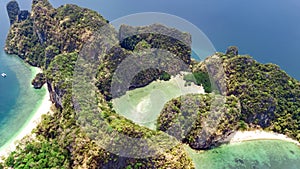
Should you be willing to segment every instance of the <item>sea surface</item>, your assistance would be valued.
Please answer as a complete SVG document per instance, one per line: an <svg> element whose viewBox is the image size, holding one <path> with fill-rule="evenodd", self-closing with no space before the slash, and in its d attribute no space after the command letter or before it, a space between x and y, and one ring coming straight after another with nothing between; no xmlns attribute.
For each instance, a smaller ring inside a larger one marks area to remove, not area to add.
<svg viewBox="0 0 300 169"><path fill-rule="evenodd" d="M186 148L193 160L197 169L300 169L300 148L293 143L288 143L283 141L267 140L262 140L260 141L251 141L229 145L224 145L218 148L213 149L205 152L197 152L187 147Z"/></svg>
<svg viewBox="0 0 300 169"><path fill-rule="evenodd" d="M300 59L299 51L300 37L300 0L290 0L286 1L278 0L254 0L250 1L230 0L223 1L219 0L162 0L153 0L149 1L131 0L128 1L120 0L109 1L105 0L58 0L49 0L56 8L64 4L69 3L92 9L98 12L111 22L121 17L136 13L147 12L159 12L171 14L182 18L192 23L205 33L214 45L217 51L221 52L225 52L226 48L231 45L235 45L239 47L240 54L248 54L252 56L261 63L273 63L277 64L290 75L300 80L300 73L299 69ZM0 33L0 37L5 37L9 26L5 5L10 0L0 0L0 20L1 26ZM31 0L18 0L21 9L31 9Z"/></svg>
<svg viewBox="0 0 300 169"><path fill-rule="evenodd" d="M279 0L267 0L263 1L257 0L250 1L230 0L225 1L215 0L188 0L184 1L180 0L154 0L150 1L130 0L131 1L117 0L111 1L101 0L97 1L91 0L81 1L83 0L49 0L56 7L66 3L71 3L93 9L99 12L106 18L111 21L123 16L139 12L161 12L176 15L185 19L194 24L206 34L218 51L224 52L229 45L238 45L241 54L249 54L259 61L265 63L271 62L277 64L288 73L300 81L299 65L300 61L299 49L300 39L300 2L296 0L283 1ZM6 72L8 76L7 78L0 77L0 147L3 145L17 134L37 108L46 91L44 90L35 90L31 87L30 82L33 77L34 71L15 56L8 56L0 49L0 73ZM272 169L300 169L300 149L290 143L279 141L255 141L234 145L225 145L220 148L203 153L190 152L198 169L205 168L217 169L230 168L263 169L273 168ZM3 48L9 25L5 7L8 0L1 0L0 3L0 46ZM31 4L31 0L19 0L22 9L30 9Z"/></svg>
<svg viewBox="0 0 300 169"><path fill-rule="evenodd" d="M300 80L300 73L299 69L300 59L299 49L300 45L300 0L289 0L285 1L279 0L253 0L249 1L233 0L158 0L145 1L137 0L115 0L111 1L103 0L59 0L49 0L56 7L66 3L71 3L95 10L102 14L105 18L111 21L127 15L143 12L159 12L171 14L183 18L192 23L205 33L214 45L217 51L221 52L225 52L226 48L231 45L235 45L239 47L240 54L248 54L252 56L261 63L273 63L277 64L290 75ZM31 0L22 0L26 8Z"/></svg>
<svg viewBox="0 0 300 169"><path fill-rule="evenodd" d="M0 53L0 73L5 72L8 76L4 78L0 76L0 149L7 143L16 136L29 121L41 103L42 100L46 93L46 89L35 90L31 85L31 81L34 77L37 72L37 70L24 63L23 61L16 56L6 55L3 50Z"/></svg>
<svg viewBox="0 0 300 169"><path fill-rule="evenodd" d="M257 140L255 141L249 141L241 143L223 145L220 147L207 151L198 152L192 149L187 146L185 147L188 153L195 165L196 169L300 169L300 147L293 143L276 140ZM162 107L162 105L156 102L165 103L173 97L173 98L186 93L181 91L183 89L176 86L176 82L167 81L169 82L167 84L165 81L163 85L157 86L160 82L153 82L149 85L145 87L127 91L126 94L113 100L113 105L117 113L136 123L147 127L151 129L156 129L156 124L155 120L158 116L158 106L153 106L154 103ZM196 93L196 90L191 93Z"/></svg>

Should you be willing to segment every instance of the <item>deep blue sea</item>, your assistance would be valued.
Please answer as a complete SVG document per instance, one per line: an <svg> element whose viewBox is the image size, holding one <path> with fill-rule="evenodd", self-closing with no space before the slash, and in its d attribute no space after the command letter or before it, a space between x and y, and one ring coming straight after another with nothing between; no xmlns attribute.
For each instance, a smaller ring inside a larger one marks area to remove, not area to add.
<svg viewBox="0 0 300 169"><path fill-rule="evenodd" d="M248 54L252 56L257 60L263 63L273 63L277 64L290 75L300 80L300 72L299 70L300 58L298 50L300 46L300 1L296 0L289 0L285 1L279 0L254 0L250 1L240 0L228 0L224 1L220 0L153 0L149 1L133 0L115 0L111 1L103 0L49 0L56 7L66 3L72 3L95 10L102 14L105 18L111 21L130 14L144 12L162 12L178 16L187 20L195 25L205 33L212 42L217 50L221 52L225 52L226 48L231 45L235 45L239 47L241 54ZM8 22L5 10L5 4L10 0L0 0L1 29L0 34L1 37L5 36L8 28ZM30 9L31 5L31 0L18 0L22 9Z"/></svg>
<svg viewBox="0 0 300 169"><path fill-rule="evenodd" d="M300 0L289 0L285 1L279 0L254 0L250 1L240 0L154 0L149 1L133 0L115 0L111 1L107 0L49 0L56 7L66 3L72 3L98 11L107 19L111 21L130 14L142 12L160 12L167 13L178 16L187 20L195 25L204 32L214 45L217 51L224 52L229 45L237 45L241 54L248 54L252 56L257 60L264 63L273 63L277 64L290 75L300 80L300 73L299 69L300 57L299 49L300 45ZM37 91L32 89L30 85L32 74L30 67L14 56L8 56L0 49L0 73L5 71L8 75L7 79L0 78L0 146L11 137L15 135L36 108L45 91ZM0 46L3 47L7 32L9 27L9 23L5 7L6 3L10 0L0 0ZM31 4L31 0L18 0L22 9L30 9ZM285 168L289 169L295 166L286 164ZM272 155L268 155L265 159L272 159ZM259 152L264 153L261 147ZM258 158L264 154L259 154ZM272 146L267 147L271 150Z"/></svg>
<svg viewBox="0 0 300 169"><path fill-rule="evenodd" d="M105 0L58 0L50 0L56 7L65 3L74 3L89 8L93 9L99 12L106 18L111 21L123 16L140 12L160 12L167 13L178 16L187 20L195 25L203 31L213 43L217 51L224 52L228 46L235 45L239 47L241 54L249 54L262 63L273 63L277 64L290 75L300 80L300 56L299 52L300 44L300 0L289 0L285 1L279 0L253 0L249 1L243 0L155 0L148 1L134 0L115 0L111 1ZM21 0L25 2L31 0Z"/></svg>

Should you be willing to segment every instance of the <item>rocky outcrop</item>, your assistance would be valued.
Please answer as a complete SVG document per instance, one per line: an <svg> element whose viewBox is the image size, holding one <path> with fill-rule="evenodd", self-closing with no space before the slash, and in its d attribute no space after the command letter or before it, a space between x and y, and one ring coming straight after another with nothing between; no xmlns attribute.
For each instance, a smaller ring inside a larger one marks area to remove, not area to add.
<svg viewBox="0 0 300 169"><path fill-rule="evenodd" d="M173 136L187 144L192 148L198 150L203 150L210 149L220 144L220 141L230 134L238 127L238 123L237 123L240 118L241 113L237 98L233 96L229 96L224 98L218 98L219 96L213 94L197 95L185 95L178 98L173 99L166 104L159 117L157 121L157 129L168 133L168 134Z"/></svg>
<svg viewBox="0 0 300 169"><path fill-rule="evenodd" d="M28 19L29 19L30 15L30 12L27 10L21 10L18 16L18 22L24 21Z"/></svg>
<svg viewBox="0 0 300 169"><path fill-rule="evenodd" d="M45 60L46 58L45 64L45 68L47 69L49 65L56 55L58 55L60 52L58 48L54 46L51 45L49 46L45 49Z"/></svg>
<svg viewBox="0 0 300 169"><path fill-rule="evenodd" d="M23 59L28 63L33 66L35 66L42 67L44 63L44 48L39 42L38 36L37 35L34 30L34 26L33 21L32 19L28 19L26 20L21 22L17 22L12 25L6 40L5 51L10 54L14 54L17 55Z"/></svg>
<svg viewBox="0 0 300 169"><path fill-rule="evenodd" d="M186 63L189 64L191 60L191 49L192 39L189 33L182 32L174 28L167 27L163 25L159 24L151 24L153 25L135 27L127 25L121 25L119 32L119 40L122 47L129 50L134 50L135 46L141 41L145 41L153 48L163 49L172 53L181 59Z"/></svg>
<svg viewBox="0 0 300 169"><path fill-rule="evenodd" d="M42 73L38 73L34 79L32 80L32 84L35 89L41 89L42 87L46 82L46 78L44 74Z"/></svg>
<svg viewBox="0 0 300 169"><path fill-rule="evenodd" d="M66 92L61 91L58 87L54 86L50 80L47 80L47 87L50 94L50 98L51 102L53 102L57 108L63 108L62 99L62 98L65 93Z"/></svg>
<svg viewBox="0 0 300 169"><path fill-rule="evenodd" d="M9 2L6 7L7 8L7 12L9 17L10 23L11 25L17 21L18 19L18 17L20 13L21 12L18 4L17 1L13 0Z"/></svg>
<svg viewBox="0 0 300 169"><path fill-rule="evenodd" d="M21 22L26 20L30 18L30 12L27 10L20 10L19 6L17 2L18 1L13 0L11 1L7 4L7 12L9 17L10 23L11 25L17 22Z"/></svg>
<svg viewBox="0 0 300 169"><path fill-rule="evenodd" d="M191 61L191 35L180 31L174 28L170 28L159 24L153 24L153 25L138 27L134 27L126 25L122 25L119 30L118 39L121 46L116 46L106 55L111 57L105 57L101 62L106 65L100 68L99 72L103 72L96 76L99 78L97 85L99 89L106 97L109 101L113 97L118 97L124 94L126 91L131 90L145 86L158 79L166 79L171 75L177 75L181 71L188 71L189 65ZM113 73L118 69L122 69L128 73L121 77L114 77L120 80L113 80ZM115 86L113 96L110 94L111 86Z"/></svg>
<svg viewBox="0 0 300 169"><path fill-rule="evenodd" d="M225 54L228 55L237 56L238 54L238 47L234 46L229 46L227 49Z"/></svg>
<svg viewBox="0 0 300 169"><path fill-rule="evenodd" d="M108 22L102 16L97 13L84 8L81 8L75 5L65 5L56 9L46 0L33 0L32 5L32 14L25 10L20 11L17 1L11 1L8 5L8 12L14 22L10 29L9 33L6 40L5 51L10 54L14 54L19 56L32 66L47 68L56 55L62 53L79 52L82 47L92 34L92 32ZM62 106L61 100L63 95L65 92L60 90L57 86L50 86L55 84L48 80L47 79L52 100L57 105ZM94 18L93 22L88 21L90 18ZM37 83L35 87L40 87ZM60 83L55 83L56 85Z"/></svg>
<svg viewBox="0 0 300 169"><path fill-rule="evenodd" d="M72 82L74 67L77 59L76 57L81 50L83 46L95 31L108 22L102 16L90 10L79 7L75 5L66 5L62 6L57 9L53 8L47 0L33 0L32 13L28 19L16 23L12 25L7 39L5 48L6 52L19 55L25 61L35 66L42 67L46 77L46 81L50 94L50 98L57 108L53 114L47 116L48 120L43 121L36 134L42 137L37 137L42 145L45 140L51 143L59 145L64 154L70 161L64 161L65 164L71 168L101 168L105 167L114 168L124 168L138 164L137 167L142 168L181 168L192 165L190 160L181 146L172 150L167 154L162 153L160 156L144 160L129 158L125 161L121 163L116 162L117 155L113 156L108 152L99 148L86 135L78 126L74 109L75 105L72 96ZM101 98L102 101L101 108L105 108L109 114L114 113L112 116L118 117L112 121L124 129L123 133L129 136L133 136L144 137L143 134L156 133L136 125L122 117L116 114L110 109L107 102ZM130 53L131 52L119 46L110 51L114 54L114 59L119 60L120 56L118 52ZM40 87L40 82L34 81L35 86ZM61 157L53 156L54 161ZM18 168L18 163L12 167ZM64 166L56 166L55 168L61 168ZM53 151L51 146L49 151ZM170 164L172 160L176 161ZM95 149L92 153L91 149ZM38 151L37 153L43 153Z"/></svg>
<svg viewBox="0 0 300 169"><path fill-rule="evenodd" d="M132 167L139 168L188 168L192 166L182 147L178 151L170 150L172 152L144 160L130 158L126 161L108 152L97 147L90 138L86 138L77 124L74 109L86 108L83 112L85 119L96 125L99 117L109 125L109 130L115 130L130 137L141 138L149 137L158 133L137 125L114 112L109 99L104 99L103 94L109 97L109 89L113 74L126 57L135 52L156 48L165 50L180 58L186 65L190 65L191 38L189 34L184 33L159 25L154 25L146 27L138 27L122 26L119 33L119 43L107 52L99 66L97 85L102 94L96 91L98 104L93 104L101 109L101 113L89 114L90 109L83 107L73 101L72 85L74 66L77 60L78 54L87 40L102 26L108 22L99 15L92 11L72 5L64 5L55 10L47 0L33 0L32 15L27 19L16 22L16 14L19 10L14 2L9 5L10 19L13 23L6 42L5 52L18 55L27 62L33 65L45 68L46 81L52 102L54 102L57 108L53 114L45 117L36 138L42 139L41 144L45 141L51 143L47 151L54 152L52 144L58 146L69 161L62 161L72 168L101 168L105 167L114 168L118 165L125 165L120 168ZM199 65L199 70L206 70L216 81L219 89L223 89L222 84L227 85L225 98L227 99L225 105L213 101L220 93L186 96L171 100L165 107L158 120L158 129L171 135L195 149L208 149L218 144L220 140L236 129L253 125L257 125L279 133L283 133L300 141L299 131L300 121L299 117L300 97L300 82L290 77L276 66L270 64L266 65L260 64L246 56L239 56L237 48L229 48L226 55L216 54L216 60L212 60L208 65ZM130 85L134 88L146 85L158 77L162 72L150 68L134 77ZM177 63L169 64L171 67L165 66L166 72L177 72L179 67ZM87 123L86 127L95 131L95 137L103 126L89 126ZM219 65L224 68L226 75L224 80L221 71L215 71L215 65ZM62 158L56 153L51 153L49 158L55 161ZM38 157L44 158L45 153L36 151ZM41 87L41 81L33 81L37 87ZM15 164L14 168L23 168L24 164ZM28 13L24 12L20 18L26 18ZM211 109L213 103L221 108ZM12 157L23 151L15 151ZM210 125L204 122L212 122L217 125ZM93 103L88 100L84 100L88 104ZM214 116L220 112L222 116ZM145 63L150 63L146 57ZM133 68L128 71L136 72ZM120 91L124 89L120 84ZM17 148L29 147L25 145ZM138 62L138 57L133 59ZM14 161L11 157L8 161ZM40 163L39 159L34 163ZM56 166L55 169L63 166ZM86 88L82 88L84 93Z"/></svg>

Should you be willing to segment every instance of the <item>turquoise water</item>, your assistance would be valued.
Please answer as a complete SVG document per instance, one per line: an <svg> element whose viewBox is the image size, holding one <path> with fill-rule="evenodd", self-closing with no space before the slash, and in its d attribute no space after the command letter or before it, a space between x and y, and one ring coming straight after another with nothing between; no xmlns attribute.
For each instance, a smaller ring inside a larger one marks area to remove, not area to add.
<svg viewBox="0 0 300 169"><path fill-rule="evenodd" d="M0 147L18 134L22 128L29 120L39 106L42 100L46 93L46 89L36 90L31 86L31 81L34 77L36 70L31 67L23 62L22 60L15 56L9 56L2 52L0 54L0 73L5 72L8 76L5 78L0 77Z"/></svg>
<svg viewBox="0 0 300 169"><path fill-rule="evenodd" d="M275 0L258 1L260 0L248 1L230 0L226 1L214 0L209 1L205 0L189 0L185 1L173 0L167 0L163 1L159 0L147 1L134 0L130 1L119 0L111 1L99 1L89 0L85 1L71 0L65 0L59 1L49 0L57 6L66 3L76 3L86 7L91 8L99 12L110 21L126 15L139 12L163 12L173 14L186 19L198 26L211 40L218 51L224 51L228 45L236 45L240 47L240 53L253 55L256 60L263 62L272 62L278 64L290 74L300 80L299 66L300 58L296 54L298 53L300 41L300 24L299 20L300 14L299 10L300 4L299 0L283 1ZM221 147L201 154L193 152L191 154L198 169L240 169L300 169L300 149L292 144L278 141L254 141L238 144L240 145L226 145ZM35 110L44 95L45 90L33 90L30 84L32 73L29 67L16 57L8 57L2 51L0 54L0 73L5 71L8 75L7 79L0 78L0 146L13 137L26 122L28 118ZM5 5L9 0L0 1L1 8L0 13L1 30L0 31L0 45L3 46L5 37L8 30L8 19L5 9ZM19 0L22 9L29 9L31 0Z"/></svg>
<svg viewBox="0 0 300 169"><path fill-rule="evenodd" d="M203 91L199 87L194 85L190 86L185 86L185 81L181 78L177 77L177 78L173 77L170 81L155 81L144 87L132 90L126 92L126 94L119 98L115 98L112 100L114 108L118 114L122 115L136 123L140 125L145 126L151 129L156 130L156 121L161 111L166 103L173 98L179 97L179 96L187 94L202 93Z"/></svg>
<svg viewBox="0 0 300 169"><path fill-rule="evenodd" d="M295 144L282 141L266 140L262 140L260 141L252 141L246 142L230 145L224 145L218 148L204 152L196 152L190 148L186 148L192 158L197 169L300 169L300 148Z"/></svg>
<svg viewBox="0 0 300 169"><path fill-rule="evenodd" d="M282 141L266 140L261 140L259 141L251 141L228 145L223 145L220 147L208 151L196 152L187 146L185 147L189 155L195 164L196 169L300 169L300 148L296 145L292 143ZM113 104L118 113L140 125L142 125L155 130L155 120L157 117L165 102L178 94L178 88L174 87L174 83L169 83L165 82L161 85L157 85L161 82L153 82L148 86L130 91L120 98L113 99Z"/></svg>

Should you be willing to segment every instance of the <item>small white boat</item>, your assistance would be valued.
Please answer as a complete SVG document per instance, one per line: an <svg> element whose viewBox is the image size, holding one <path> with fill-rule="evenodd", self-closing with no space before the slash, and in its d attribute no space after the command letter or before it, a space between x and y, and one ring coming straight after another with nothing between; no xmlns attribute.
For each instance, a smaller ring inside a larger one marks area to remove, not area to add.
<svg viewBox="0 0 300 169"><path fill-rule="evenodd" d="M2 73L1 76L5 78L7 75L6 73Z"/></svg>

